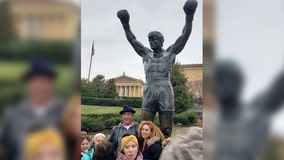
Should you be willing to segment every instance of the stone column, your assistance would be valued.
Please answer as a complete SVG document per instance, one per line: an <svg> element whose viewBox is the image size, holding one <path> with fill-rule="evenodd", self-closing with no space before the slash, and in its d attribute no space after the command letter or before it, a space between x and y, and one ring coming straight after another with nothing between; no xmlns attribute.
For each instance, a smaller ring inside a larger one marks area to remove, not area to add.
<svg viewBox="0 0 284 160"><path fill-rule="evenodd" d="M141 89L139 85L138 88L138 97L141 97Z"/></svg>
<svg viewBox="0 0 284 160"><path fill-rule="evenodd" d="M126 94L126 86L124 86L124 94L123 94L125 98Z"/></svg>
<svg viewBox="0 0 284 160"><path fill-rule="evenodd" d="M134 86L134 97L137 97L137 86Z"/></svg>
<svg viewBox="0 0 284 160"><path fill-rule="evenodd" d="M131 87L133 86L129 86L129 90L128 93L129 91L129 96L127 97L132 97L132 94L131 96L132 92L131 90L132 88Z"/></svg>
<svg viewBox="0 0 284 160"><path fill-rule="evenodd" d="M120 86L119 95L120 96L122 96L122 86Z"/></svg>
<svg viewBox="0 0 284 160"><path fill-rule="evenodd" d="M119 95L119 86L116 86L116 90L118 97Z"/></svg>
<svg viewBox="0 0 284 160"><path fill-rule="evenodd" d="M126 97L129 97L129 86L126 86Z"/></svg>

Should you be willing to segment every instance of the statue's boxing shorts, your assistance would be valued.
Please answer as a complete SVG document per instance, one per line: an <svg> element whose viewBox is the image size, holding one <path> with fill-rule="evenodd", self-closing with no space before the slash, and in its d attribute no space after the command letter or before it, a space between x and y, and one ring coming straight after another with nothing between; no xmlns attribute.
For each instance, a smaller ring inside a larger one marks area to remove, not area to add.
<svg viewBox="0 0 284 160"><path fill-rule="evenodd" d="M144 93L142 103L142 110L153 111L151 112L170 111L174 111L174 94L173 89L171 83L153 83L151 84L145 84L144 87Z"/></svg>

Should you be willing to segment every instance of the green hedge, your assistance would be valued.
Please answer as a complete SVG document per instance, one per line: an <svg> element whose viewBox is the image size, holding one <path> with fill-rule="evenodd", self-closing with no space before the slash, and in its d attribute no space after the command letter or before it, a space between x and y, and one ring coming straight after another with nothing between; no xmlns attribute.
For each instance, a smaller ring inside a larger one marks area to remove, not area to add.
<svg viewBox="0 0 284 160"><path fill-rule="evenodd" d="M111 129L115 126L119 124L122 120L120 115L118 114L83 114L82 117L82 126L83 126L89 129L90 132L96 132L101 131L105 129ZM174 117L174 124L181 123L184 125L191 125L196 123L197 119L197 117L194 110L192 109L188 110L179 114L175 114ZM141 115L139 114L134 114L134 120L138 121L139 123L141 120ZM159 122L157 114L154 121L155 125L156 123L159 127Z"/></svg>
<svg viewBox="0 0 284 160"><path fill-rule="evenodd" d="M71 63L72 61L73 56L72 55L74 47L72 42L65 41L38 41L34 40L28 41L15 40L13 41L2 41L0 42L0 46L1 60L11 60L16 61L14 60L28 61L39 56L54 60L55 62L64 63Z"/></svg>
<svg viewBox="0 0 284 160"><path fill-rule="evenodd" d="M178 113L180 114L175 114L174 117L174 122L175 124L182 123L184 125L191 125L196 123L197 121L197 116L195 111L193 110L195 109L190 109L184 112Z"/></svg>
<svg viewBox="0 0 284 160"><path fill-rule="evenodd" d="M128 104L134 107L135 108L141 108L142 102L142 98L128 99L123 99L105 98L101 98L85 97L81 97L81 101L82 105L87 105L104 106L123 106Z"/></svg>

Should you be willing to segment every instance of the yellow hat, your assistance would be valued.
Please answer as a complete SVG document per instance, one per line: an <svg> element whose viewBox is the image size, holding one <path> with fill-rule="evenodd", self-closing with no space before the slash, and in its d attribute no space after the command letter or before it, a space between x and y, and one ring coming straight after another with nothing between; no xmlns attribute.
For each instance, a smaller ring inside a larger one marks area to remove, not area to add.
<svg viewBox="0 0 284 160"><path fill-rule="evenodd" d="M133 142L138 146L138 142L137 138L133 135L130 135L130 136L123 137L121 141L121 150L123 150L123 149L128 142L132 141Z"/></svg>
<svg viewBox="0 0 284 160"><path fill-rule="evenodd" d="M27 160L34 156L38 149L40 147L44 144L46 143L50 143L57 147L57 149L58 149L64 153L65 152L65 148L63 139L61 135L57 130L50 128L46 128L38 131L36 131L28 135L26 138L24 146L24 159Z"/></svg>

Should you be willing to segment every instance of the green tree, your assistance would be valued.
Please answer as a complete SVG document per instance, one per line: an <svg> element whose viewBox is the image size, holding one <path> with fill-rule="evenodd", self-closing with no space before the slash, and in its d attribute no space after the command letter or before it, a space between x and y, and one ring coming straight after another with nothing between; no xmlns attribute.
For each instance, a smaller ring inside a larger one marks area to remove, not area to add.
<svg viewBox="0 0 284 160"><path fill-rule="evenodd" d="M96 87L98 95L98 97L104 97L106 93L105 84L105 76L101 74L99 74L94 78L93 78L92 82Z"/></svg>
<svg viewBox="0 0 284 160"><path fill-rule="evenodd" d="M105 85L106 90L106 94L109 95L107 96L113 98L117 96L115 83L114 80L115 79L111 79L107 80L105 84L106 86Z"/></svg>
<svg viewBox="0 0 284 160"><path fill-rule="evenodd" d="M189 93L188 88L186 85L187 80L185 76L182 72L181 68L180 63L176 63L173 67L173 69L171 75L171 80L173 87L175 99L175 107L176 113L180 113L187 110L191 108L193 108L193 96Z"/></svg>
<svg viewBox="0 0 284 160"><path fill-rule="evenodd" d="M86 94L90 95L90 93L93 93L91 97L102 98L115 98L116 96L116 87L113 79L108 79L110 80L105 79L105 76L101 74L99 74L90 82L85 82L88 80L84 79L81 81L83 81L82 84L88 84L88 85L80 91L85 93L84 94L85 96ZM83 95L83 93L81 94Z"/></svg>
<svg viewBox="0 0 284 160"><path fill-rule="evenodd" d="M84 97L97 97L98 95L96 85L95 87L94 83L88 82L88 80L84 78L82 79L81 80L81 96Z"/></svg>

